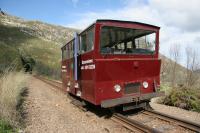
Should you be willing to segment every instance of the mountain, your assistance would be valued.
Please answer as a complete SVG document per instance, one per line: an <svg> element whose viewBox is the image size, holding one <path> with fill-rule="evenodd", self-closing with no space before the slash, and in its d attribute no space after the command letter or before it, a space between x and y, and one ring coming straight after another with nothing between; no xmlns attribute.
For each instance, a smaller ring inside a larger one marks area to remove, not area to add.
<svg viewBox="0 0 200 133"><path fill-rule="evenodd" d="M175 62L169 58L161 54L160 53L161 63L161 81L165 83L167 83L171 82L173 74L173 69L175 69L176 73L175 71L176 75L175 74L176 78L176 83L181 84L182 84L186 81L184 81L185 74L187 70L185 67L177 63L176 62L176 66L174 66Z"/></svg>
<svg viewBox="0 0 200 133"><path fill-rule="evenodd" d="M38 21L29 21L22 19L18 17L12 16L6 13L0 12L0 48L1 46L0 53L0 72L4 71L7 67L14 66L18 69L21 69L22 67L21 57L27 58L28 57L33 59L35 63L34 72L39 74L50 75L54 75L54 78L59 78L60 74L61 49L60 49L63 44L68 41L73 37L74 32L79 32L79 30L60 26L53 25L45 23Z"/></svg>
<svg viewBox="0 0 200 133"><path fill-rule="evenodd" d="M194 72L200 77L200 73L200 69L198 69ZM200 79L199 77L199 82L200 80Z"/></svg>
<svg viewBox="0 0 200 133"><path fill-rule="evenodd" d="M38 21L28 21L18 17L12 16L6 13L0 13L0 47L1 45L0 54L0 72L12 65L16 65L18 69L22 68L21 56L26 57L32 58L35 62L34 72L45 75L50 76L54 78L60 78L60 71L61 51L60 49L63 44L70 40L73 36L74 32L80 32L79 30L60 26L53 25L45 23ZM172 71L174 62L170 59L161 54L159 55L162 60L161 78L162 82L169 82L172 78ZM184 73L187 72L185 68L178 64L177 65L177 77L183 77ZM177 82L181 83L184 82L183 78L177 78Z"/></svg>

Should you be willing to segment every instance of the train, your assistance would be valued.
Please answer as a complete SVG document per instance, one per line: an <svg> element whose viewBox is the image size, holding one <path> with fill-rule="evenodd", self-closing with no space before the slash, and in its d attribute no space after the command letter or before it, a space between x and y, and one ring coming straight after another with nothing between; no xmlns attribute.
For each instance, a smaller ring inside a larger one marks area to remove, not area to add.
<svg viewBox="0 0 200 133"><path fill-rule="evenodd" d="M61 50L62 52L61 70L62 86L64 91L84 101L103 108L108 108L123 107L124 111L137 108L148 107L150 99L155 97L164 96L163 92L159 91L160 85L160 76L161 60L159 57L159 33L160 27L153 25L138 22L118 20L102 19L98 19L92 24L80 33L75 33L73 39L62 46Z"/></svg>

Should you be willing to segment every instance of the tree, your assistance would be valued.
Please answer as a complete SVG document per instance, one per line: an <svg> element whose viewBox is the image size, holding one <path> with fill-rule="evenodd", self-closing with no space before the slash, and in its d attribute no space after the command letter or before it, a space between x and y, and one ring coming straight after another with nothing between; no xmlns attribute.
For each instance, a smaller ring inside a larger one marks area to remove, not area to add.
<svg viewBox="0 0 200 133"><path fill-rule="evenodd" d="M195 74L195 72L198 68L199 67L199 63L197 57L197 52L193 49L190 47L186 47L185 51L186 53L186 68L187 66L186 73L186 79L185 77L186 85L188 86L192 86L196 84L194 83L196 83L198 79L198 75Z"/></svg>
<svg viewBox="0 0 200 133"><path fill-rule="evenodd" d="M18 49L21 62L25 72L29 72L32 73L33 67L34 67L36 63L34 59L34 58L31 57L31 55L29 55L22 50L20 49Z"/></svg>
<svg viewBox="0 0 200 133"><path fill-rule="evenodd" d="M170 69L169 65L170 65L169 59L163 55L162 56L161 70L161 77L162 81L165 81L166 80L168 76L167 76L169 73Z"/></svg>
<svg viewBox="0 0 200 133"><path fill-rule="evenodd" d="M180 55L180 45L176 44L174 46L173 44L170 48L170 52L169 50L171 59L173 59L173 61L171 61L172 69L171 81L171 85L174 89L176 81L177 79L176 80L177 76L176 78L177 70L177 66L179 61Z"/></svg>

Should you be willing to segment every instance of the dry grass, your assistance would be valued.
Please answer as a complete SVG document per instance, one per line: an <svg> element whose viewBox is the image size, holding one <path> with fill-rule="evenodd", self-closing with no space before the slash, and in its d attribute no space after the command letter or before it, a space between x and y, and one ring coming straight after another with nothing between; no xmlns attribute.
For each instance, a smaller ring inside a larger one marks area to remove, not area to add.
<svg viewBox="0 0 200 133"><path fill-rule="evenodd" d="M14 126L18 126L19 118L19 113L17 110L17 106L19 103L21 98L21 94L26 85L26 80L27 80L29 76L28 75L23 73L24 72L5 72L5 73L1 75L0 80L0 119L2 119Z"/></svg>

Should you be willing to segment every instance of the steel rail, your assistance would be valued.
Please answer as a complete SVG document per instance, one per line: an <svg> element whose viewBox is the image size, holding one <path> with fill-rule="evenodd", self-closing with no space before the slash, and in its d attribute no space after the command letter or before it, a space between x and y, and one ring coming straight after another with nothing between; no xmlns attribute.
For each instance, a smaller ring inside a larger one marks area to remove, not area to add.
<svg viewBox="0 0 200 133"><path fill-rule="evenodd" d="M143 114L152 115L160 119L167 121L172 122L184 128L186 128L190 130L194 131L198 133L200 133L200 125L196 123L189 121L179 118L172 116L159 112L151 110L144 110L146 111L142 112Z"/></svg>
<svg viewBox="0 0 200 133"><path fill-rule="evenodd" d="M60 89L58 90L62 90L62 83L60 82L48 79L38 76L33 76L36 78L43 81L44 82L54 87ZM55 84L56 84L56 85L55 86Z"/></svg>
<svg viewBox="0 0 200 133"><path fill-rule="evenodd" d="M154 129L150 128L147 126L134 120L128 118L120 114L114 114L111 119L121 124L125 127L129 129L134 131L135 130L146 133L160 133L160 132ZM33 76L36 78L52 86L62 90L60 86L62 84L56 81L52 80L37 76ZM59 86L54 84L60 84Z"/></svg>
<svg viewBox="0 0 200 133"><path fill-rule="evenodd" d="M135 120L129 118L123 115L116 113L114 114L113 114L112 118L110 118L117 122L121 124L127 128L134 131L135 130L146 133L161 133L160 131L153 128L151 128Z"/></svg>
<svg viewBox="0 0 200 133"><path fill-rule="evenodd" d="M200 124L199 124L189 121L179 118L162 113L157 111L151 110L148 109L141 113L148 115L152 115L158 118L166 121L175 123L175 124L184 128L186 128L190 130L194 131L198 133L200 133ZM120 123L121 124L131 130L138 130L147 133L161 133L160 131L153 128L151 128L137 121L126 117L120 114L116 113L112 116L112 118L113 120ZM54 87L59 89L59 90L63 91L62 88L62 83L57 81L52 80L37 76L33 76L36 78L43 81L44 82Z"/></svg>

